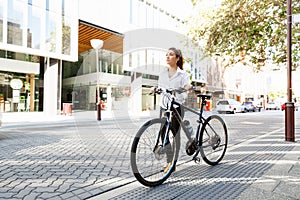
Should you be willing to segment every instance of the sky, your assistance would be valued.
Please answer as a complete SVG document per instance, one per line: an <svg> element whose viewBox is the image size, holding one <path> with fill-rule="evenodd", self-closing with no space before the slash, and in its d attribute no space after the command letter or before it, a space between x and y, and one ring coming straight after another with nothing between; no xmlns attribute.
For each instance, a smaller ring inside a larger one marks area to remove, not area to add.
<svg viewBox="0 0 300 200"><path fill-rule="evenodd" d="M187 18L190 14L192 10L192 5L191 0L147 0L151 2L152 2L156 5L176 16L177 16L182 19L183 19Z"/></svg>

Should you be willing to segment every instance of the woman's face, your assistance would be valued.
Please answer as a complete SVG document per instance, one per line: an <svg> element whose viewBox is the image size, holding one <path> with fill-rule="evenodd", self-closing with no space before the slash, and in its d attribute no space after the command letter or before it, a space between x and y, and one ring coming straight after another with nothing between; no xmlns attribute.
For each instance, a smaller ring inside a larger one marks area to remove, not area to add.
<svg viewBox="0 0 300 200"><path fill-rule="evenodd" d="M177 58L175 52L171 50L169 50L166 54L166 63L171 66L175 66L174 65L176 66L176 64L179 58Z"/></svg>

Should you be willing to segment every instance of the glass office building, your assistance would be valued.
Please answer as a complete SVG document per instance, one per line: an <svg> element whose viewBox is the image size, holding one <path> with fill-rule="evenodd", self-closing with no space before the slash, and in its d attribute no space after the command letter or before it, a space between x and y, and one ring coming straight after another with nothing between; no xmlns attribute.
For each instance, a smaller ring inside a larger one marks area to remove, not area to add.
<svg viewBox="0 0 300 200"><path fill-rule="evenodd" d="M78 60L78 0L0 0L0 111L4 112L15 111L47 111L54 114L60 110L61 89L61 75L62 61L69 61L73 62Z"/></svg>

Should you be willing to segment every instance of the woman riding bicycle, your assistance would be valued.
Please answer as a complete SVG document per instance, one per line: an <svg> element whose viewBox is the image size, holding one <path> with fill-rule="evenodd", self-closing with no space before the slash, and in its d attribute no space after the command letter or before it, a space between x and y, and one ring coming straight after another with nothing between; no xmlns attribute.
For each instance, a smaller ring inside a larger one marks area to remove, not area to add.
<svg viewBox="0 0 300 200"><path fill-rule="evenodd" d="M166 54L166 62L169 67L159 75L158 83L158 87L164 88L167 89L173 89L184 88L185 90L189 90L190 88L190 74L189 74L183 70L183 62L184 62L182 54L180 50L173 47L169 48ZM185 92L183 93L175 93L176 101L180 103L184 103L186 96L187 98L187 93ZM168 171L171 165L172 159L172 154L170 149L168 153L167 151L167 163L168 163L164 171L164 173ZM180 130L180 126L179 122L175 119L173 119L171 123L175 131L176 131L176 135L178 135ZM163 110L167 108L166 104L170 103L168 99L166 98L161 98L161 100L160 105ZM182 110L180 106L175 106L175 108L183 118L184 114L183 108ZM179 152L179 147L178 150Z"/></svg>

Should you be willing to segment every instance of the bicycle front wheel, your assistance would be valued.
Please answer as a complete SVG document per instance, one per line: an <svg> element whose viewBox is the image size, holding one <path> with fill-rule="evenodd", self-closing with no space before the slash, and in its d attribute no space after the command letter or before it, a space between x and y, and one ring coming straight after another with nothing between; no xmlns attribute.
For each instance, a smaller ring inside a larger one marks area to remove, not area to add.
<svg viewBox="0 0 300 200"><path fill-rule="evenodd" d="M221 117L216 115L212 115L205 120L201 129L200 136L199 140L201 148L200 152L203 159L207 164L211 165L215 165L219 163L223 158L225 154L227 147L228 138L227 133L227 128L225 123Z"/></svg>
<svg viewBox="0 0 300 200"><path fill-rule="evenodd" d="M159 185L163 183L171 174L175 168L176 163L178 155L178 151L176 150L179 146L174 133L175 133L172 127L170 127L168 135L170 136L165 138L166 130L166 119L158 118L147 121L139 130L136 135L132 144L131 153L131 167L134 175L139 182L146 186L151 187Z"/></svg>

